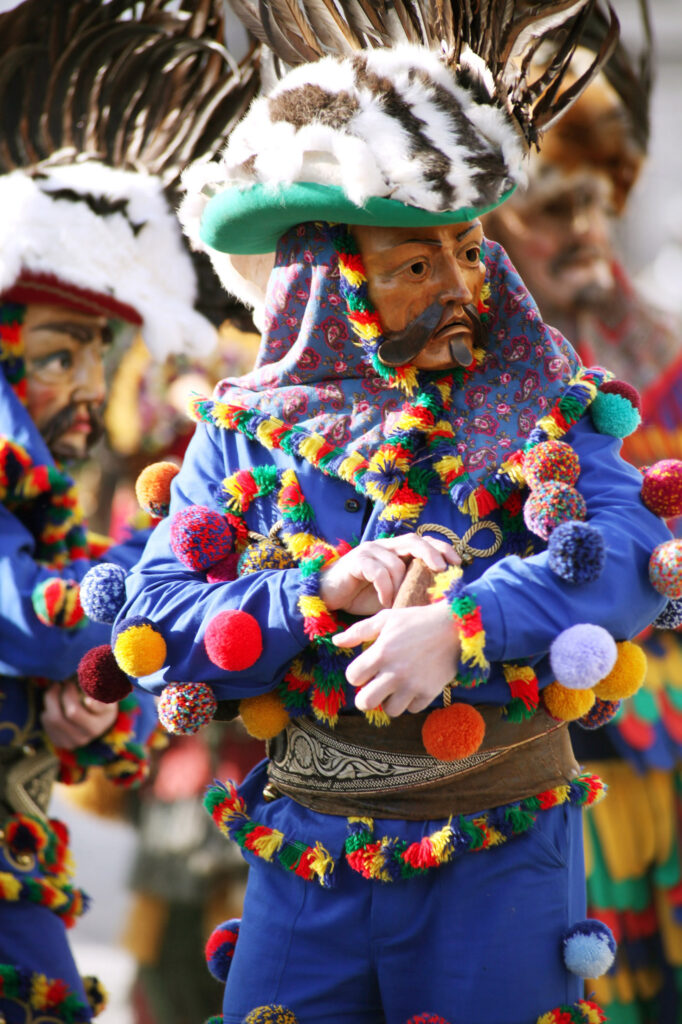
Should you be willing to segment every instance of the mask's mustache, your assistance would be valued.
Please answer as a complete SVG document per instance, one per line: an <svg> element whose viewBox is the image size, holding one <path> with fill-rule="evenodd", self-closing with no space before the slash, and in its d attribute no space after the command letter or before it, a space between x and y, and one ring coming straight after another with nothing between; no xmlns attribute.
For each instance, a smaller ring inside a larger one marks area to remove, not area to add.
<svg viewBox="0 0 682 1024"><path fill-rule="evenodd" d="M50 451L58 441L61 436L71 428L79 413L82 403L67 405L43 425L41 433ZM87 449L92 448L102 436L104 432L103 412L101 408L88 403L87 409L90 420L91 430L87 438Z"/></svg>
<svg viewBox="0 0 682 1024"><path fill-rule="evenodd" d="M385 338L378 350L378 357L384 365L395 367L411 362L426 346L443 315L443 306L437 301L430 305L400 331L396 332L385 332ZM487 333L476 308L472 303L462 307L472 329L474 347L484 347L487 340ZM464 343L454 340L451 344L451 351L454 359L462 365L469 365L471 358L468 348Z"/></svg>

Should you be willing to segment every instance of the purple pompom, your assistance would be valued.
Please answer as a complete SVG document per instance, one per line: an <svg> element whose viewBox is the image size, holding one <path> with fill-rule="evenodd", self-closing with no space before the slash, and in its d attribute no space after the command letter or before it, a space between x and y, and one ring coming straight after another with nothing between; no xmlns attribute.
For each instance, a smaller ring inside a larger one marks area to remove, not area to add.
<svg viewBox="0 0 682 1024"><path fill-rule="evenodd" d="M555 574L568 582L576 584L585 584L595 581L600 575L605 565L605 544L600 530L590 524L574 520L569 520L557 526L550 536L548 544L548 565Z"/></svg>
<svg viewBox="0 0 682 1024"><path fill-rule="evenodd" d="M563 686L570 689L587 689L593 687L609 673L615 664L617 656L617 648L613 637L602 627L591 624L577 624L561 632L552 643L550 650L550 661L556 680Z"/></svg>
<svg viewBox="0 0 682 1024"><path fill-rule="evenodd" d="M114 622L125 601L125 585L126 571L120 566L113 563L102 563L92 567L81 580L80 595L81 605L85 613L92 621L110 624Z"/></svg>

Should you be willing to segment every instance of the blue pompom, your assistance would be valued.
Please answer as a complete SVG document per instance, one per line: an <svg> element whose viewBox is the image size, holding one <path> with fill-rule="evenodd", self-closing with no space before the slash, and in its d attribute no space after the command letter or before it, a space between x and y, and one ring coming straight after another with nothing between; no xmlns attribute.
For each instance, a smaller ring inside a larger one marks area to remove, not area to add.
<svg viewBox="0 0 682 1024"><path fill-rule="evenodd" d="M593 582L600 576L605 564L605 544L600 530L594 526L577 520L569 520L557 526L550 536L548 543L548 563L551 570L557 575L568 582L576 584L583 584Z"/></svg>
<svg viewBox="0 0 682 1024"><path fill-rule="evenodd" d="M682 598L671 598L662 611L654 621L653 625L660 629L676 629L682 625Z"/></svg>
<svg viewBox="0 0 682 1024"><path fill-rule="evenodd" d="M607 435L620 438L628 436L638 428L641 422L641 416L639 410L623 395L611 392L599 391L595 398L590 406L590 411L593 423L598 432Z"/></svg>
<svg viewBox="0 0 682 1024"><path fill-rule="evenodd" d="M615 664L618 652L613 637L602 627L592 624L577 624L561 632L553 642L550 648L550 659L552 670L556 679L561 685L570 689L587 689L592 687L608 675Z"/></svg>
<svg viewBox="0 0 682 1024"><path fill-rule="evenodd" d="M81 605L87 616L93 621L112 624L125 601L125 584L126 572L122 567L113 563L102 563L92 567L83 578L80 588L80 595Z"/></svg>
<svg viewBox="0 0 682 1024"><path fill-rule="evenodd" d="M583 978L597 978L607 972L615 961L616 943L610 928L598 919L586 919L567 930L563 936L563 954L566 967L571 973Z"/></svg>

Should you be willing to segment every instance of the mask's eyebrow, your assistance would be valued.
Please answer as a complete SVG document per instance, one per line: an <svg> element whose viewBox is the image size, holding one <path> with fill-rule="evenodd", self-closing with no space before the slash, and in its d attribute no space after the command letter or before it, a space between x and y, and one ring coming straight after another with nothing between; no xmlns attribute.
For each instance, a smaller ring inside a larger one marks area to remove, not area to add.
<svg viewBox="0 0 682 1024"><path fill-rule="evenodd" d="M463 239L472 231L481 226L480 220L476 220L461 232L456 235L457 242Z"/></svg>
<svg viewBox="0 0 682 1024"><path fill-rule="evenodd" d="M42 323L30 328L30 333L37 333L43 331L53 332L65 334L82 344L87 344L93 341L99 335L105 345L112 341L112 332L108 323L97 327L70 321L54 321L47 323Z"/></svg>
<svg viewBox="0 0 682 1024"><path fill-rule="evenodd" d="M402 240L391 248L398 248L403 245L411 244L428 245L435 247L441 247L442 243L439 239L419 238L411 238ZM458 243L462 240L472 231L482 226L480 220L476 220L469 225L455 236Z"/></svg>

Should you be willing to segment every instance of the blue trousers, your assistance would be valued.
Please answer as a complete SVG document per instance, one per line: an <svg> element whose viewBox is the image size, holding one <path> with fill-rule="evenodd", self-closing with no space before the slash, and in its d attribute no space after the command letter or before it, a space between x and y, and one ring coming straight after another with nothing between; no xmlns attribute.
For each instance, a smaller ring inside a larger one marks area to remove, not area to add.
<svg viewBox="0 0 682 1024"><path fill-rule="evenodd" d="M342 861L337 865L335 886L328 890L249 856L251 867L241 928L224 995L224 1024L239 1024L254 1007L280 1003L293 1011L301 1024L404 1024L413 1014L430 1012L456 1024L534 1024L539 1015L562 1003L571 1003L582 997L582 980L566 971L561 954L561 932L586 916L580 809L563 805L539 814L533 830L498 847L466 855L423 876L392 883L365 880ZM390 822L376 822L376 835L390 834Z"/></svg>

